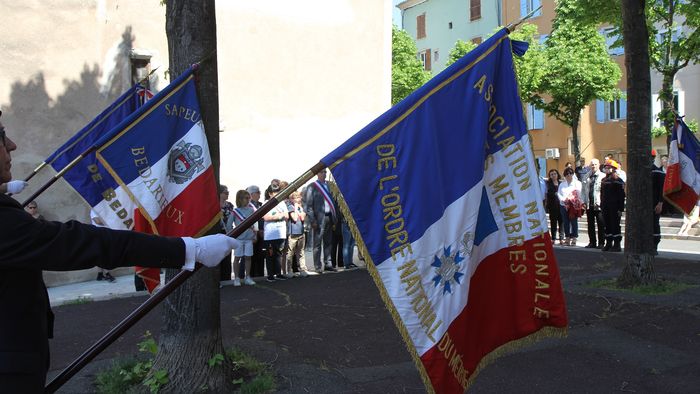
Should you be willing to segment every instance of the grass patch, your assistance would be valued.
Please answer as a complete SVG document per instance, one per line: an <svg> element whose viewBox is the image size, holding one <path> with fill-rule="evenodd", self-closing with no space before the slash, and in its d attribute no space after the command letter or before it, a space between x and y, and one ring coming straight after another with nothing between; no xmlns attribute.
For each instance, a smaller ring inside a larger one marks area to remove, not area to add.
<svg viewBox="0 0 700 394"><path fill-rule="evenodd" d="M132 371L140 361L133 359L116 360L109 369L102 371L97 374L95 382L98 393L103 394L135 393L140 381L132 381L124 378L124 371Z"/></svg>
<svg viewBox="0 0 700 394"><path fill-rule="evenodd" d="M616 277L609 279L602 279L593 281L588 284L587 287L624 291L644 295L668 295L677 293L687 289L697 287L696 285L660 279L656 284L635 286L631 288L624 288L618 286Z"/></svg>
<svg viewBox="0 0 700 394"><path fill-rule="evenodd" d="M232 349L227 352L227 357L233 365L234 371L236 378L233 383L237 385L240 384L239 391L242 393L251 394L266 393L274 391L276 387L273 373L271 372L268 364L261 362L250 355L238 349Z"/></svg>

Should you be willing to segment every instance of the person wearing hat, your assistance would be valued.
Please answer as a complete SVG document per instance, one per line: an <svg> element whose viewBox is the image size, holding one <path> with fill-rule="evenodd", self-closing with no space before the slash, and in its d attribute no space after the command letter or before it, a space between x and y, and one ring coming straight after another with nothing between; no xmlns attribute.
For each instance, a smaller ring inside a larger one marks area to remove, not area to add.
<svg viewBox="0 0 700 394"><path fill-rule="evenodd" d="M665 174L662 168L656 166L655 161L657 151L653 148L651 152L652 163L651 167L652 183L652 200L654 216L653 228L654 250L654 254L658 254L658 245L661 239L660 222L660 218L663 208L663 187L665 180Z"/></svg>
<svg viewBox="0 0 700 394"><path fill-rule="evenodd" d="M122 231L96 227L75 221L63 223L36 219L26 212L18 202L6 194L0 194L0 295L0 391L7 393L43 392L50 359L48 339L53 337L53 315L42 274L43 270L64 271L92 268L96 265L107 268L131 266L135 260L145 267L194 269L196 260L209 268L216 266L222 258L238 245L238 240L220 234L197 238L162 237L130 231ZM7 183L12 179L11 166L11 152L16 150L17 146L6 134L5 128L0 122L0 183Z"/></svg>
<svg viewBox="0 0 700 394"><path fill-rule="evenodd" d="M605 244L602 250L604 251L621 252L621 242L622 238L620 222L625 203L625 197L624 183L617 173L620 167L619 163L609 158L605 163L604 169L607 175L601 182L601 208L605 225Z"/></svg>

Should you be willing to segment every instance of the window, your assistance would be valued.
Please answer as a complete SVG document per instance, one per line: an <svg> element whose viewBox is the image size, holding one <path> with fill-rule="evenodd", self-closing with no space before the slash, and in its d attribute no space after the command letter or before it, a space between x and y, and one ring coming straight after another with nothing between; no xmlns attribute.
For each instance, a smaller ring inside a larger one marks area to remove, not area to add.
<svg viewBox="0 0 700 394"><path fill-rule="evenodd" d="M601 100L596 100L596 120L598 123L602 123L610 121L615 121L623 119L626 119L627 113L627 103L626 98L621 98L610 102L606 102Z"/></svg>
<svg viewBox="0 0 700 394"><path fill-rule="evenodd" d="M658 118L658 116L662 109L662 103L659 99L659 94L652 94L652 127L661 127L662 124ZM684 100L685 92L683 91L674 91L674 97L673 101L674 107L680 116L683 116L685 112L685 104Z"/></svg>
<svg viewBox="0 0 700 394"><path fill-rule="evenodd" d="M437 62L438 60L439 62L439 50L434 50L433 53L433 60Z"/></svg>
<svg viewBox="0 0 700 394"><path fill-rule="evenodd" d="M521 14L521 18L527 15L534 10L541 6L541 0L520 0ZM541 16L541 10L539 10L531 16L536 17Z"/></svg>
<svg viewBox="0 0 700 394"><path fill-rule="evenodd" d="M431 51L432 50L429 49L422 51L419 53L419 57L423 66L423 68L427 71L431 71Z"/></svg>
<svg viewBox="0 0 700 394"><path fill-rule="evenodd" d="M526 109L527 113L527 122L528 130L540 129L544 129L544 110L538 109L532 104L528 104Z"/></svg>
<svg viewBox="0 0 700 394"><path fill-rule="evenodd" d="M672 29L671 41L675 43L676 42L678 42L681 37L682 31L680 26L679 26ZM656 35L656 40L659 44L663 43L666 38L668 33L668 29L667 29L659 31Z"/></svg>
<svg viewBox="0 0 700 394"><path fill-rule="evenodd" d="M448 23L448 28L451 29L453 28L453 23L451 22Z"/></svg>
<svg viewBox="0 0 700 394"><path fill-rule="evenodd" d="M482 37L478 36L480 37L475 37L471 40L474 44L478 45L481 44L482 40Z"/></svg>
<svg viewBox="0 0 700 394"><path fill-rule="evenodd" d="M425 13L422 14L417 16L417 39L421 39L426 37L426 17Z"/></svg>
<svg viewBox="0 0 700 394"><path fill-rule="evenodd" d="M609 55L618 56L624 54L624 48L622 45L622 38L619 33L616 33L614 28L607 28L600 31L606 41L606 46L608 50ZM619 42L620 46L613 48L616 42Z"/></svg>
<svg viewBox="0 0 700 394"><path fill-rule="evenodd" d="M477 20L481 18L481 0L470 0L470 21L472 21Z"/></svg>

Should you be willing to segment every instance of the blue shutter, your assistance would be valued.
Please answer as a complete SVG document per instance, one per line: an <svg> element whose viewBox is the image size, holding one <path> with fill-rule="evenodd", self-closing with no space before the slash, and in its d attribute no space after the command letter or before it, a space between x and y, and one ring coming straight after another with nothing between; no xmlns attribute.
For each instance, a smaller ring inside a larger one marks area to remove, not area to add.
<svg viewBox="0 0 700 394"><path fill-rule="evenodd" d="M542 109L532 108L534 109L533 122L533 128L536 129L544 129L544 110Z"/></svg>
<svg viewBox="0 0 700 394"><path fill-rule="evenodd" d="M530 0L520 0L520 7L521 17L523 17L527 15L528 13L528 1Z"/></svg>
<svg viewBox="0 0 700 394"><path fill-rule="evenodd" d="M532 104L527 104L526 109L527 130L532 130L534 127L533 106Z"/></svg>
<svg viewBox="0 0 700 394"><path fill-rule="evenodd" d="M547 40L549 36L550 35L545 34L541 34L539 38L539 42L541 45L545 45Z"/></svg>
<svg viewBox="0 0 700 394"><path fill-rule="evenodd" d="M604 123L605 119L605 102L601 100L596 100L596 121L599 123Z"/></svg>
<svg viewBox="0 0 700 394"><path fill-rule="evenodd" d="M534 10L540 7L541 3L541 0L532 0L532 10ZM538 10L534 15L533 13L533 17L541 16L541 10Z"/></svg>
<svg viewBox="0 0 700 394"><path fill-rule="evenodd" d="M626 98L621 98L619 99L620 103L620 110L619 119L626 119L627 117L627 103Z"/></svg>

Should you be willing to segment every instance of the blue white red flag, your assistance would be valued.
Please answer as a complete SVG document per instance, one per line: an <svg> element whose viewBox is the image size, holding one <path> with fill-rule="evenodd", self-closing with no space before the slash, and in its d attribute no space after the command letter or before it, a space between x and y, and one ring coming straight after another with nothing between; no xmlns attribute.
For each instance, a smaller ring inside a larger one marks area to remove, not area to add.
<svg viewBox="0 0 700 394"><path fill-rule="evenodd" d="M99 205L116 211L131 200L136 206L134 213L135 230L150 233L168 236L200 236L218 222L221 215L214 172L204 128L192 68L152 98L142 107L113 130L110 136L98 142L97 158L116 181L117 187L104 193ZM150 292L159 282L158 270L140 272L137 267L137 273L143 275Z"/></svg>
<svg viewBox="0 0 700 394"><path fill-rule="evenodd" d="M97 143L101 146L97 151L97 157L119 186L111 193L103 193L105 204L118 207L113 200L124 193L134 201L140 212L156 234L172 236L196 236L205 232L217 221L220 214L213 169L200 111L192 68L182 75L113 130L110 137Z"/></svg>
<svg viewBox="0 0 700 394"><path fill-rule="evenodd" d="M55 171L59 172L80 155L88 152L81 161L63 174L63 178L92 208L93 206L108 227L118 229L129 229L133 227L133 216L128 212L133 212L133 204L126 204L118 210L106 209L98 204L103 200L102 195L105 190L114 189L117 185L115 181L97 160L94 151L89 151L98 140L108 134L111 130L139 108L142 104L143 100L141 92L145 89L138 84L133 86L69 140L46 159L45 163L50 164Z"/></svg>
<svg viewBox="0 0 700 394"><path fill-rule="evenodd" d="M367 261L369 269L413 356L429 391L444 392L463 392L487 363L503 352L541 337L566 334L567 317L561 284L543 207L543 200L515 79L512 49L524 54L527 44L510 41L505 29L499 32L378 118L321 161L331 169L340 195L340 202Z"/></svg>
<svg viewBox="0 0 700 394"><path fill-rule="evenodd" d="M700 143L697 138L684 122L682 119L678 118L672 132L672 137L670 145L669 157L663 192L664 198L672 204L688 214L690 213L698 201L700 194Z"/></svg>

